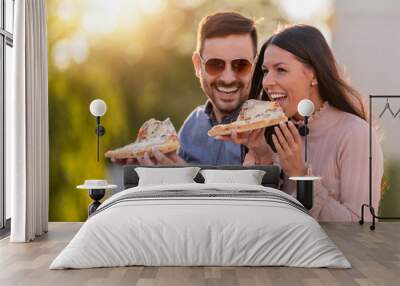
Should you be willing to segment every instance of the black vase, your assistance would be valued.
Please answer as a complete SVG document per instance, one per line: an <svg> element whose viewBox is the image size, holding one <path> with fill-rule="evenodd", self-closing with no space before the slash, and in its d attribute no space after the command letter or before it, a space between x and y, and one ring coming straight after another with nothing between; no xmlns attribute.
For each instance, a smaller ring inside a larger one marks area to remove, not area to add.
<svg viewBox="0 0 400 286"><path fill-rule="evenodd" d="M93 202L89 205L88 210L88 214L89 216L94 213L101 204L100 200L104 197L105 193L105 189L90 189L89 191L89 195L93 200Z"/></svg>
<svg viewBox="0 0 400 286"><path fill-rule="evenodd" d="M309 210L313 207L313 180L297 180L297 200L302 203L305 208Z"/></svg>

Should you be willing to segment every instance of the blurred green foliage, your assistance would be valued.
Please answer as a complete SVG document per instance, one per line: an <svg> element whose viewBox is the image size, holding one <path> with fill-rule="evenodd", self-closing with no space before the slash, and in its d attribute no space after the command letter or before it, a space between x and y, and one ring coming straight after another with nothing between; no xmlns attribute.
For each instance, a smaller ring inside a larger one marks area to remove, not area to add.
<svg viewBox="0 0 400 286"><path fill-rule="evenodd" d="M386 159L385 161L384 178L384 186L383 193L381 198L379 211L379 215L383 217L400 217L400 192L399 188L400 184L400 161L396 160L392 160Z"/></svg>
<svg viewBox="0 0 400 286"><path fill-rule="evenodd" d="M85 179L106 177L107 160L96 161L95 119L89 112L89 104L93 99L100 98L106 101L109 110L101 120L107 131L101 140L101 152L121 146L134 141L138 129L144 121L152 117L162 120L169 116L178 130L187 115L197 106L206 102L194 73L191 58L195 48L197 26L202 17L212 12L230 10L241 12L257 20L264 18L258 25L260 42L275 29L278 23L285 23L277 7L267 0L246 1L242 0L219 1L205 0L176 0L162 1L162 10L149 16L142 16L135 25L118 27L112 32L93 34L83 29L84 14L88 3L106 3L111 6L125 5L126 1L60 0L47 0L48 22L49 76L50 169L50 221L84 221L87 216L87 209L90 199L85 191L75 189L76 185L83 183ZM107 22L107 17L113 13L111 8L108 16L98 22L99 27ZM77 35L81 42L65 44ZM120 7L120 9L132 9L132 16L135 11L135 6ZM68 58L68 53L74 53L74 57Z"/></svg>

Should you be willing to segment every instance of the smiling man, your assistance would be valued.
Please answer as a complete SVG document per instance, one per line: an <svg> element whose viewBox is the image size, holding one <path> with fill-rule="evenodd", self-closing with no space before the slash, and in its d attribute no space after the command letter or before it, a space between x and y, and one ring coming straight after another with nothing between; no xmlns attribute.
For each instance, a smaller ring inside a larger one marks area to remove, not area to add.
<svg viewBox="0 0 400 286"><path fill-rule="evenodd" d="M143 157L137 159L141 165L205 164L210 165L241 165L241 146L228 141L219 140L208 136L207 132L215 125L229 123L235 121L239 113L241 105L247 100L249 94L252 74L252 66L257 53L257 34L254 21L236 12L220 12L204 17L199 24L197 39L197 47L192 57L195 71L207 100L205 104L196 108L185 121L179 132L179 138L181 146L177 153L162 154L159 150L153 149L154 158L150 158L146 152ZM129 161L123 163L133 163L133 159Z"/></svg>
<svg viewBox="0 0 400 286"><path fill-rule="evenodd" d="M197 48L192 57L196 75L200 81L202 89L207 99L206 104L198 107L191 113L185 121L179 133L179 137L181 144L178 154L189 164L232 165L241 165L241 154L240 145L225 141L217 140L207 135L208 130L217 124L225 124L236 120L243 102L247 100L250 88L252 65L257 52L257 34L254 21L238 13L232 12L220 12L204 17L198 26Z"/></svg>

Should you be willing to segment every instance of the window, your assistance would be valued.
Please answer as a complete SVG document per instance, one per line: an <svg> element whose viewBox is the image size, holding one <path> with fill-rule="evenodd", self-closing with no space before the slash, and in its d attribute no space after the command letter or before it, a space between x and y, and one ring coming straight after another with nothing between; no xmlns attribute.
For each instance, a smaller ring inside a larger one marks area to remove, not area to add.
<svg viewBox="0 0 400 286"><path fill-rule="evenodd" d="M5 164L4 160L5 154L5 110L5 98L11 91L11 75L13 62L12 55L13 40L14 4L14 0L0 0L0 76L0 228L4 230L5 226L9 226L9 220L11 216L10 207L10 195L5 188Z"/></svg>

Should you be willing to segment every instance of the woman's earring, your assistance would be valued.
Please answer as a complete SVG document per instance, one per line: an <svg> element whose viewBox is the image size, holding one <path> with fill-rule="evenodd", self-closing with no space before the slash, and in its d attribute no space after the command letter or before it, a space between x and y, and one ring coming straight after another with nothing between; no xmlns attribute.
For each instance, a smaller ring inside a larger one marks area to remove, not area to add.
<svg viewBox="0 0 400 286"><path fill-rule="evenodd" d="M317 85L317 81L315 80L314 79L311 83L311 86L313 86Z"/></svg>

